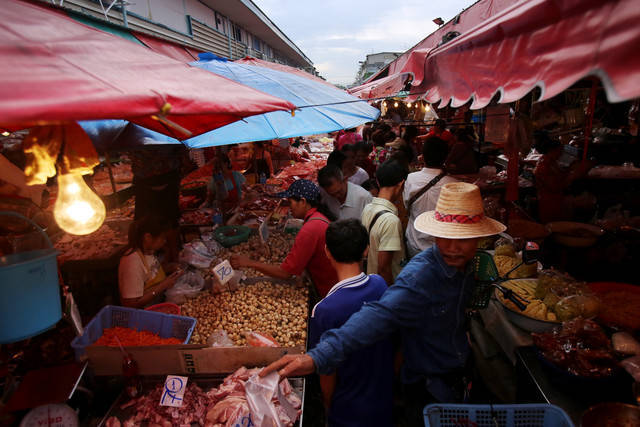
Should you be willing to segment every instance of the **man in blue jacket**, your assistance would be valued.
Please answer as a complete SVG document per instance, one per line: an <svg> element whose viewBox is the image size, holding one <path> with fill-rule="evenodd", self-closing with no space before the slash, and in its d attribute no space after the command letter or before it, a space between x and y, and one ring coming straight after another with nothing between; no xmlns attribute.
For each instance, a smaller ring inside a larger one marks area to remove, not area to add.
<svg viewBox="0 0 640 427"><path fill-rule="evenodd" d="M465 311L474 283L471 261L476 253L478 238L500 233L506 229L505 225L484 216L482 200L478 186L459 182L443 185L435 211L426 212L417 217L414 225L417 230L436 237L436 245L416 255L399 274L394 285L389 287L379 301L367 304L350 318L342 327L325 332L316 346L306 354L285 356L264 369L261 376L278 369L281 376L306 375L315 372L322 374L328 373L352 353L388 337L396 330L401 334L404 359L401 378L407 392L404 399L411 399L408 409L412 420L423 423L420 409L429 402L455 402L461 399L462 374L470 352Z"/></svg>

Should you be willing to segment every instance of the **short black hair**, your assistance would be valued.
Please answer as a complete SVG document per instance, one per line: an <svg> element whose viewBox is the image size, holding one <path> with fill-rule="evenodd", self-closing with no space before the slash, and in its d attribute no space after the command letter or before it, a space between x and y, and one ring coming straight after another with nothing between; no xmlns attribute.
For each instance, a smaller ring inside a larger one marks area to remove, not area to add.
<svg viewBox="0 0 640 427"><path fill-rule="evenodd" d="M328 164L318 171L318 182L321 187L325 188L331 185L333 180L340 181L344 180L344 176L341 168L334 164Z"/></svg>
<svg viewBox="0 0 640 427"><path fill-rule="evenodd" d="M407 179L408 171L406 165L399 161L394 159L386 161L378 167L376 174L376 178L380 187L392 187Z"/></svg>
<svg viewBox="0 0 640 427"><path fill-rule="evenodd" d="M446 128L447 124L445 120L443 119L437 119L435 122L434 126L444 128L442 129Z"/></svg>
<svg viewBox="0 0 640 427"><path fill-rule="evenodd" d="M368 155L372 150L372 144L369 143L364 141L361 141L355 144L356 152L366 152Z"/></svg>
<svg viewBox="0 0 640 427"><path fill-rule="evenodd" d="M343 153L350 152L356 152L356 148L355 144L345 144L341 149L341 150Z"/></svg>
<svg viewBox="0 0 640 427"><path fill-rule="evenodd" d="M327 159L327 165L334 165L341 169L342 169L343 163L346 158L346 155L341 151L336 149L330 153Z"/></svg>
<svg viewBox="0 0 640 427"><path fill-rule="evenodd" d="M373 189L379 190L379 186L376 180L377 179L370 179L361 184L361 187L368 191L370 191Z"/></svg>
<svg viewBox="0 0 640 427"><path fill-rule="evenodd" d="M343 263L347 264L358 263L363 259L365 251L369 243L369 235L359 219L353 219L340 220L330 224L326 231L325 240L327 248L332 257L339 263Z"/></svg>
<svg viewBox="0 0 640 427"><path fill-rule="evenodd" d="M448 147L447 142L440 138L433 136L425 139L423 146L423 158L424 162L427 167L435 167L439 168L443 166L448 155Z"/></svg>
<svg viewBox="0 0 640 427"><path fill-rule="evenodd" d="M414 125L409 125L404 128L403 134L402 132L402 137L406 142L411 143L413 140L418 134L418 130L416 126Z"/></svg>

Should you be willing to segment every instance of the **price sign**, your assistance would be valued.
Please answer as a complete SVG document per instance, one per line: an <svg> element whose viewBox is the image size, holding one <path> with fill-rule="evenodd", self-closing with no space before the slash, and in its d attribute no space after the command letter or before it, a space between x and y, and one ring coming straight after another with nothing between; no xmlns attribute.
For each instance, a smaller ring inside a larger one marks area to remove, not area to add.
<svg viewBox="0 0 640 427"><path fill-rule="evenodd" d="M267 217L262 223L259 228L259 233L261 240L263 244L266 244L269 237L269 232L268 223L269 217Z"/></svg>
<svg viewBox="0 0 640 427"><path fill-rule="evenodd" d="M168 375L165 380L164 387L160 402L161 406L181 407L188 379L188 377Z"/></svg>
<svg viewBox="0 0 640 427"><path fill-rule="evenodd" d="M216 277L221 284L225 284L234 276L234 271L228 260L226 260L221 263L215 266L213 272Z"/></svg>

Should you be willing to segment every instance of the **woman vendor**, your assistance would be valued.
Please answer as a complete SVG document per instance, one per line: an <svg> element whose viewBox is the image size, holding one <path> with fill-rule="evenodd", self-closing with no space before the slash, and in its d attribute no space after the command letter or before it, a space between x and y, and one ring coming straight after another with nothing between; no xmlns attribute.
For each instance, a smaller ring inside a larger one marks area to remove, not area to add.
<svg viewBox="0 0 640 427"><path fill-rule="evenodd" d="M164 270L155 254L166 245L167 235L171 229L171 223L161 217L148 216L132 222L129 231L129 245L124 255L120 260L118 274L121 304L127 307L142 308L161 301L163 292L173 286L182 272L177 270L167 277Z"/></svg>
<svg viewBox="0 0 640 427"><path fill-rule="evenodd" d="M534 171L534 175L538 198L538 214L540 222L545 223L554 221L571 220L573 213L573 199L565 194L565 190L577 179L585 175L592 166L592 162L582 163L575 163L568 169L563 169L558 161L563 152L562 143L551 139L545 132L535 132L535 149L543 155Z"/></svg>
<svg viewBox="0 0 640 427"><path fill-rule="evenodd" d="M291 184L287 191L278 195L289 200L293 217L304 220L304 224L298 233L291 251L281 265L268 264L256 261L241 255L233 255L229 261L234 268L248 267L259 271L268 276L285 279L301 275L305 269L309 272L320 297L324 297L337 282L337 275L325 253L325 233L332 216L327 207L320 203L320 190L314 183L308 180L300 179Z"/></svg>
<svg viewBox="0 0 640 427"><path fill-rule="evenodd" d="M217 156L214 168L214 172L212 182L209 189L215 195L215 199L221 203L222 210L226 212L230 211L237 207L242 198L243 188L246 182L245 177L239 172L232 169L231 162L227 154L219 153Z"/></svg>
<svg viewBox="0 0 640 427"><path fill-rule="evenodd" d="M253 145L253 153L250 166L248 172L254 173L256 177L255 183L265 183L267 179L274 175L273 165L271 155L267 150L266 152L263 142L255 142Z"/></svg>

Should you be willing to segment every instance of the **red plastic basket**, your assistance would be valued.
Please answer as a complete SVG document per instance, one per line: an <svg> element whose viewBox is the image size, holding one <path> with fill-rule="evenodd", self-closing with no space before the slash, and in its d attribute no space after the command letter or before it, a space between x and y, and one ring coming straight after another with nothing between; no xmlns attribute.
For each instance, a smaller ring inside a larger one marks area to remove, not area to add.
<svg viewBox="0 0 640 427"><path fill-rule="evenodd" d="M161 303L146 308L145 310L150 311L165 313L166 314L181 315L181 310L179 306L175 304L171 303Z"/></svg>

